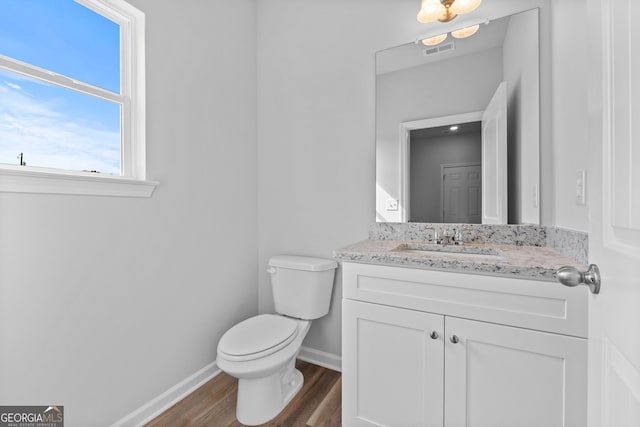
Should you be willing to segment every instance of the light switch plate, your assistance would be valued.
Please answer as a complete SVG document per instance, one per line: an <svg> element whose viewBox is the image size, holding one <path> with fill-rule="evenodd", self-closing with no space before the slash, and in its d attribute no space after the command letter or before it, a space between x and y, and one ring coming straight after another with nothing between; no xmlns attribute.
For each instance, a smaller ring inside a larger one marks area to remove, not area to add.
<svg viewBox="0 0 640 427"><path fill-rule="evenodd" d="M586 205L586 171L584 168L576 170L576 205Z"/></svg>

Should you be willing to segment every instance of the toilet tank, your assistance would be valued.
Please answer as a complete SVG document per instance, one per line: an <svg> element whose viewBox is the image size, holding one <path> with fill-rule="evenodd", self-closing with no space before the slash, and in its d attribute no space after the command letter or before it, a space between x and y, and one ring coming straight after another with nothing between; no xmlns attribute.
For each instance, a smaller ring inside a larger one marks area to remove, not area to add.
<svg viewBox="0 0 640 427"><path fill-rule="evenodd" d="M272 257L269 261L269 271L271 279L275 309L277 313L296 318L310 320L319 318L327 314L330 306L335 272L337 265L336 261L328 259L300 256L281 255Z"/></svg>

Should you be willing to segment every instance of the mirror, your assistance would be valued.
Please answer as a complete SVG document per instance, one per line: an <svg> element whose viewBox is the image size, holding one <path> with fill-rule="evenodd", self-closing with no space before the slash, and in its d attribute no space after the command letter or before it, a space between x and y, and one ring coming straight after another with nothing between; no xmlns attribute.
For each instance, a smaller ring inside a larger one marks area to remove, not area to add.
<svg viewBox="0 0 640 427"><path fill-rule="evenodd" d="M378 222L431 222L536 224L540 223L539 202L539 56L538 9L527 11L482 23L476 33L468 38L458 39L450 35L436 46L426 46L419 40L376 53L376 217ZM435 22L430 31L439 31Z"/></svg>

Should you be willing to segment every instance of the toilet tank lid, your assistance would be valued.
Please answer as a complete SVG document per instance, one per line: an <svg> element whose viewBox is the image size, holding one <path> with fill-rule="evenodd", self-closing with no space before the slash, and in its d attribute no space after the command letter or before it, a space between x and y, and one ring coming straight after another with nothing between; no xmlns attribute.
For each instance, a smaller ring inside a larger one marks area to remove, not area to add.
<svg viewBox="0 0 640 427"><path fill-rule="evenodd" d="M269 261L269 266L289 269L309 271L321 271L333 269L336 269L338 265L335 260L303 256L289 255L280 255L272 257Z"/></svg>

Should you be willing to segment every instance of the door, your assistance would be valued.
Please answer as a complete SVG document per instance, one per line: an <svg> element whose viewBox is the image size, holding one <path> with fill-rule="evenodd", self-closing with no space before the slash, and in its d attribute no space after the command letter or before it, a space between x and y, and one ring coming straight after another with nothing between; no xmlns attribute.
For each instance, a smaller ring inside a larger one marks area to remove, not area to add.
<svg viewBox="0 0 640 427"><path fill-rule="evenodd" d="M507 214L508 203L507 186L507 95L506 82L501 82L488 105L482 117L482 224L506 224L508 219Z"/></svg>
<svg viewBox="0 0 640 427"><path fill-rule="evenodd" d="M467 165L442 165L442 185L441 222L448 223L458 223L477 224L481 223L481 164L469 164Z"/></svg>
<svg viewBox="0 0 640 427"><path fill-rule="evenodd" d="M479 426L558 427L583 427L586 423L586 339L445 316L445 427Z"/></svg>
<svg viewBox="0 0 640 427"><path fill-rule="evenodd" d="M443 343L444 323L443 316L344 299L343 304L343 402L342 424L348 426L443 426Z"/></svg>
<svg viewBox="0 0 640 427"><path fill-rule="evenodd" d="M640 426L640 88L640 35L635 24L640 18L640 2L635 0L588 0L590 44L591 48L589 83L589 148L590 152L588 190L589 228L589 261L599 266L602 282L600 293L589 298L589 405L588 420L591 427L611 427Z"/></svg>

